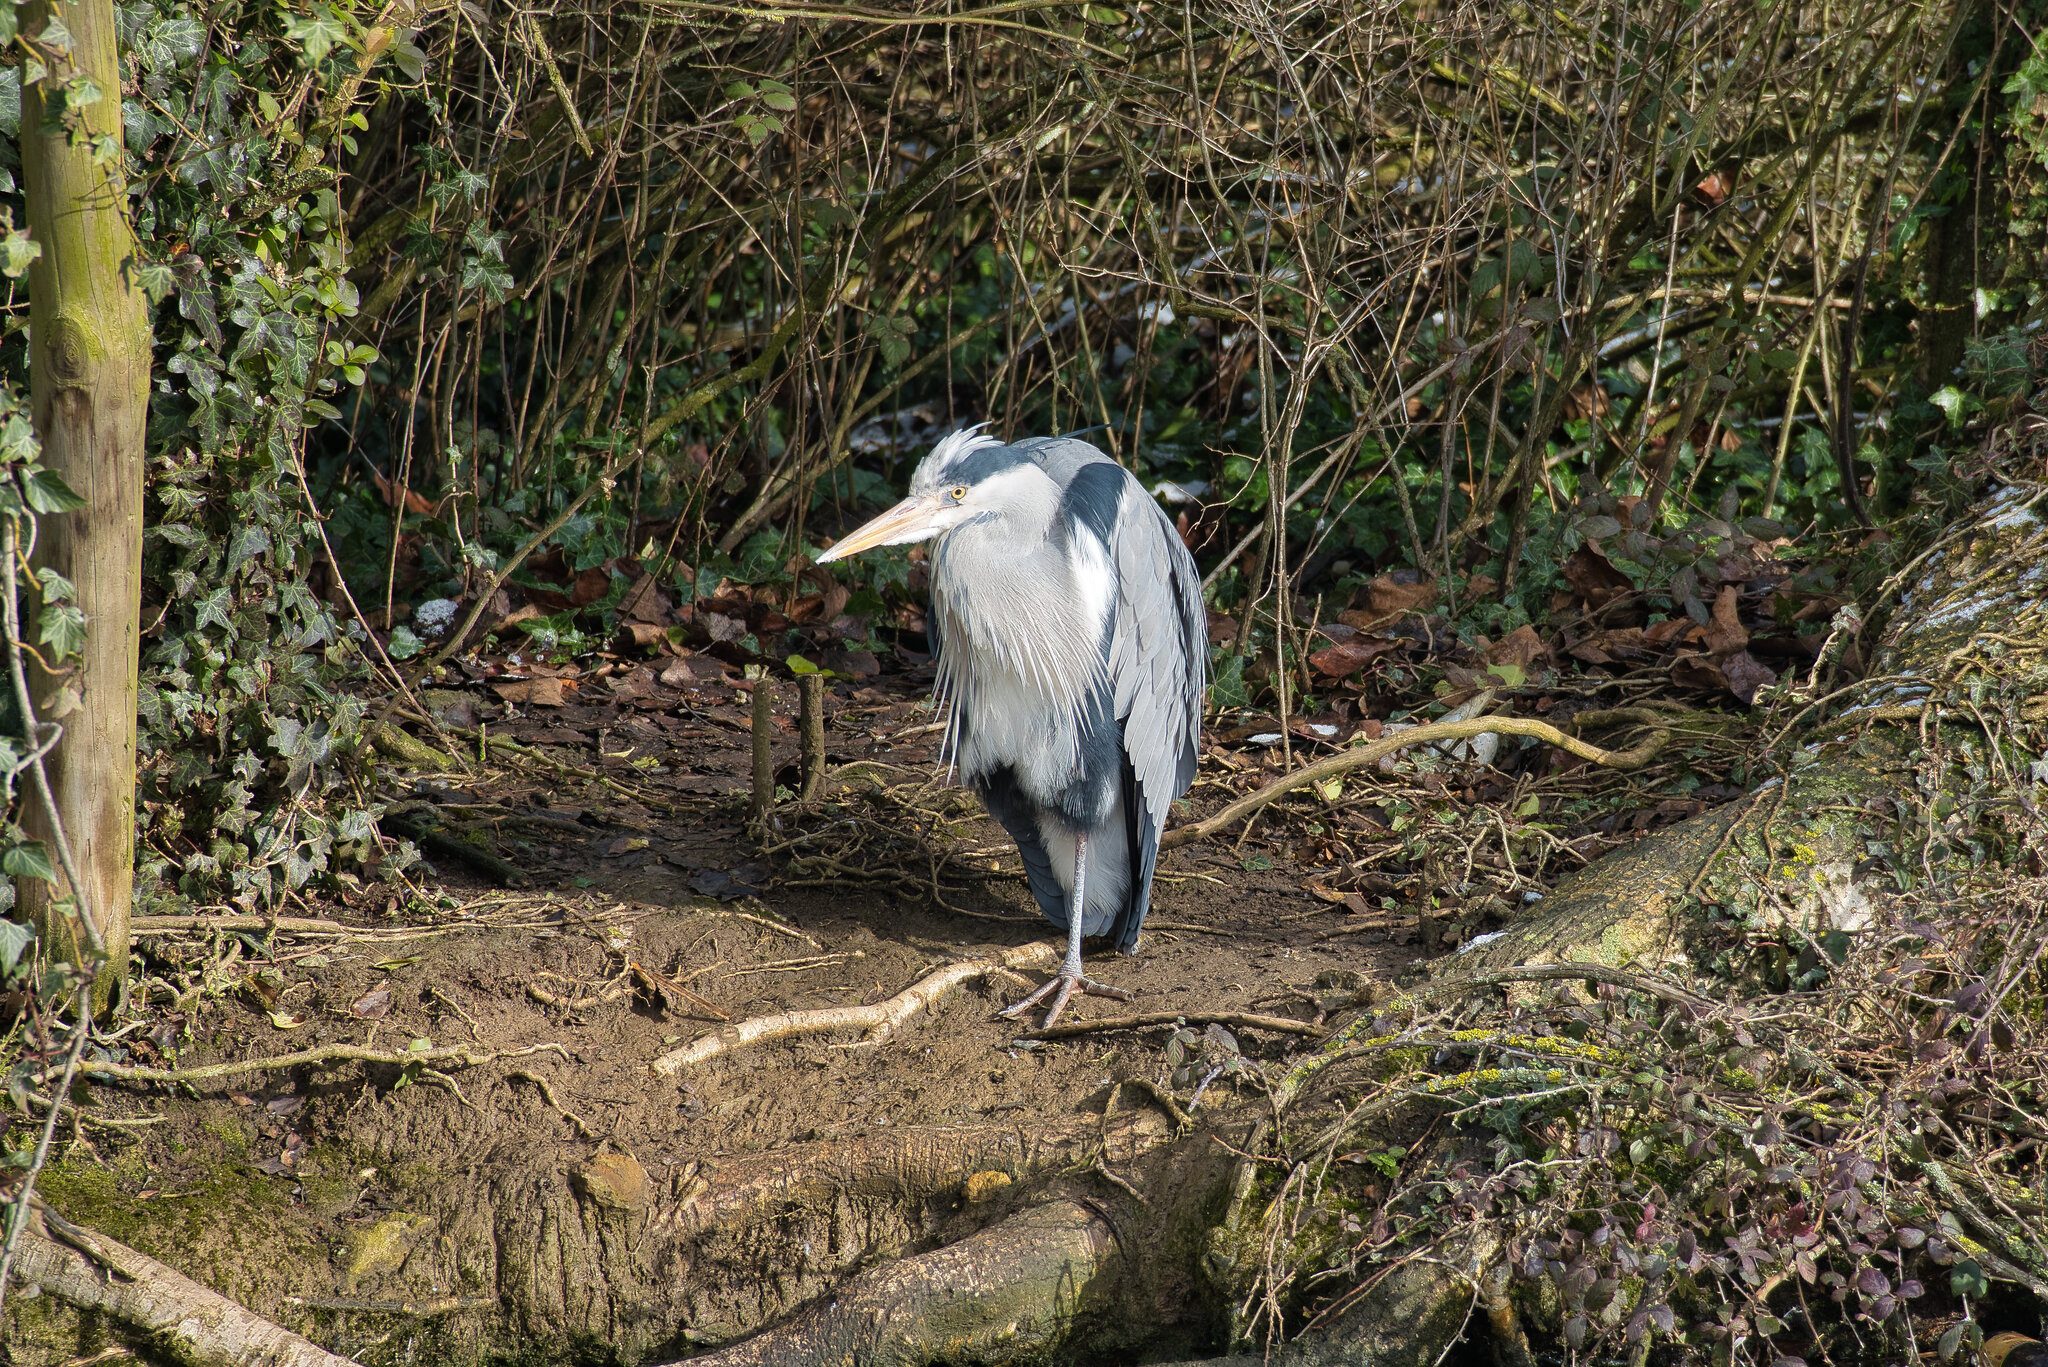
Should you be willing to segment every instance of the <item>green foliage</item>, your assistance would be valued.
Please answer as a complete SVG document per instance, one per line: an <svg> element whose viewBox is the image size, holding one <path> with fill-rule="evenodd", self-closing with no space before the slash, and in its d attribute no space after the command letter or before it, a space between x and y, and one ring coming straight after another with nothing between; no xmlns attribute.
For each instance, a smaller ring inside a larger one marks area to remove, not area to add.
<svg viewBox="0 0 2048 1367"><path fill-rule="evenodd" d="M130 181L147 189L136 202L137 274L153 306L158 383L152 396L141 722L143 839L156 890L256 907L377 851L370 805L346 763L358 745L362 705L345 691L362 678L362 655L310 582L319 535L300 488L299 454L308 426L339 415L332 399L366 379L377 353L345 331L358 306L333 172L357 104L378 97L396 75L389 55L359 87L348 80L363 40L352 16L324 5L286 12L253 3L202 12L175 0L122 5L118 19L133 87L122 111ZM15 515L58 516L80 504L76 494L31 461L26 416L13 404L0 419L0 457L8 462ZM64 582L45 577L33 635L53 666L78 652L89 626ZM16 844L0 857L12 873L47 860L38 847ZM7 338L0 365L18 380L26 354L18 331ZM19 73L11 71L0 114L19 121ZM10 245L0 262L16 275L29 254ZM72 88L65 97L76 108L97 92ZM4 156L10 192L16 177L11 147ZM13 192L0 208L20 220Z"/></svg>

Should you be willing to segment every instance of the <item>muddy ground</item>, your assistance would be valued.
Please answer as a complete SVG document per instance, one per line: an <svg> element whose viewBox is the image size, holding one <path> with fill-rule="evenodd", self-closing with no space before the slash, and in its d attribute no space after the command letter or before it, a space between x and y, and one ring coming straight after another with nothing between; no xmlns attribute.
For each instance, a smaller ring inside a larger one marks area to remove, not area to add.
<svg viewBox="0 0 2048 1367"><path fill-rule="evenodd" d="M726 1285L658 1309L562 1257L498 1246L490 1275L470 1275L448 1227L449 1192L474 1187L479 1205L568 1190L591 1209L681 1193L785 1149L796 1163L906 1127L1017 1125L1101 1115L1119 1081L1142 1078L1190 1100L1201 1078L1168 1065L1169 1024L1043 1042L995 1013L1041 978L1038 970L974 980L879 1043L845 1032L756 1046L664 1078L650 1064L731 1018L878 1002L945 963L1047 937L1003 833L944 783L920 678L829 691L831 786L812 806L784 799L761 839L747 833L749 739L744 680L644 667L566 680L556 707L496 678L426 696L442 727L413 732L491 759L448 774L386 772L402 819L427 830L427 861L398 886L367 883L356 898L283 908L275 929L230 912L142 923L146 1005L118 1063L187 1068L346 1044L387 1051L455 1047L494 1057L468 1067L290 1066L207 1080L177 1096L99 1085L95 1118L42 1185L52 1205L344 1350L377 1357L379 1344L419 1361L418 1313L451 1323L500 1313L489 1287L547 1280L520 1303L563 1306L569 1323L598 1326L592 1350L681 1352L773 1317L817 1292L820 1276L902 1240L833 1223L819 1237L850 1245L812 1253L805 1230L760 1239ZM1144 1012L1263 1013L1315 1024L1324 1009L1416 963L1424 940L1458 932L1330 889L1333 875L1256 836L1168 852L1139 954L1092 957L1097 975L1134 993L1134 1002L1079 1001L1069 1021ZM1182 820L1279 771L1281 750L1253 725L1227 729ZM774 752L780 777L796 781L795 688L779 687ZM1245 1060L1271 1063L1306 1040L1265 1029L1234 1031ZM1224 1104L1249 1080L1220 1074L1200 1104ZM550 1237L480 1213L497 1221L493 1246ZM642 1311L697 1323L631 1323ZM703 1278L704 1267L648 1275Z"/></svg>

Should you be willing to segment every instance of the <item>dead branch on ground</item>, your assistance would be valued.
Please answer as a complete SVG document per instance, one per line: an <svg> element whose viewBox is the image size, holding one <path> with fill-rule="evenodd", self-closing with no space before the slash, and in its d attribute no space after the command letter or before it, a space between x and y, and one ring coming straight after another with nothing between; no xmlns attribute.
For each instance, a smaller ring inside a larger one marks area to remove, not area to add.
<svg viewBox="0 0 2048 1367"><path fill-rule="evenodd" d="M865 1006L791 1011L755 1017L730 1025L659 1057L653 1064L655 1072L668 1077L719 1056L761 1043L819 1034L858 1030L865 1032L863 1043L879 1043L920 1010L929 1009L963 983L979 977L1054 960L1059 950L1051 941L1037 941L982 959L957 961L932 971L892 998Z"/></svg>
<svg viewBox="0 0 2048 1367"><path fill-rule="evenodd" d="M1160 843L1161 850L1176 848L1216 834L1294 791L1370 766L1404 749L1419 745L1474 738L1485 735L1509 735L1535 738L1602 767L1628 770L1643 767L1669 743L1671 732L1654 711L1630 708L1604 714L1602 718L1640 720L1655 728L1645 740L1627 750L1607 750L1584 741L1540 720L1509 717L1488 717L1415 726L1310 763L1233 802L1211 816L1166 833Z"/></svg>

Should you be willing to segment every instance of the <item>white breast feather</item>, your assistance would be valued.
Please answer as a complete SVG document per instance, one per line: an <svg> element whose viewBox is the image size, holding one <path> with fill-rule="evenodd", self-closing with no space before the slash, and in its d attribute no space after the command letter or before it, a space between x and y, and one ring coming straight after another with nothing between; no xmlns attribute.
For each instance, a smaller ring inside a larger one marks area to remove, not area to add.
<svg viewBox="0 0 2048 1367"><path fill-rule="evenodd" d="M1101 546L1087 532L1076 533L1077 562L1054 554L1008 555L971 538L951 538L935 559L931 609L938 619L941 645L936 694L951 710L945 754L959 772L970 778L1008 764L1028 793L1045 798L1071 781L1080 755L1080 711L1106 674L1102 643L1115 595L1114 571ZM974 582L971 614L960 613L960 584Z"/></svg>

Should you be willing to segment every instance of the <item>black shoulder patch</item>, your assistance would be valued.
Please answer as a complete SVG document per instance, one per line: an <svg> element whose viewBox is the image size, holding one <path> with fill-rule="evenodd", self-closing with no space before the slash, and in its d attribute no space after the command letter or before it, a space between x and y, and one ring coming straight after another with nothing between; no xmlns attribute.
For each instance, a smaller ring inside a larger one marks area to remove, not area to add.
<svg viewBox="0 0 2048 1367"><path fill-rule="evenodd" d="M1030 453L1016 446L1003 445L979 448L947 466L944 473L948 481L972 486L990 477L1021 466L1035 463Z"/></svg>
<svg viewBox="0 0 2048 1367"><path fill-rule="evenodd" d="M1112 547L1118 512L1128 477L1125 471L1113 462L1099 461L1084 465L1068 484L1062 499L1062 520L1066 526L1083 526L1095 533L1105 548Z"/></svg>

